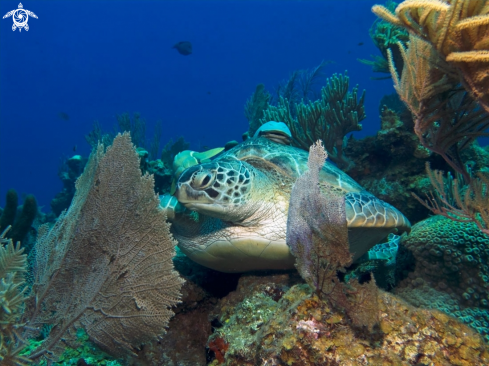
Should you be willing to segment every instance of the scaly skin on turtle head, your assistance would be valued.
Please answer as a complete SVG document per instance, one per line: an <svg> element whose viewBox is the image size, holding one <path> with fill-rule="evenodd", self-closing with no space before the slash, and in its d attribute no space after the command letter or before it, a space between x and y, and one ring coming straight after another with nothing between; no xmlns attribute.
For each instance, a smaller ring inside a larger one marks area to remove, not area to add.
<svg viewBox="0 0 489 366"><path fill-rule="evenodd" d="M209 161L209 159L222 152L225 148L216 148L203 152L198 152L187 150L185 150L177 154L174 158L173 165L174 177L172 183L171 190L171 194L174 194L176 189L176 181L185 170L190 167L196 165Z"/></svg>
<svg viewBox="0 0 489 366"><path fill-rule="evenodd" d="M271 185L269 179L265 174L246 162L233 159L227 158L190 167L180 176L177 183L176 198L186 207L191 210L230 222L243 222L259 210L264 203L272 204L273 194L270 189L264 188Z"/></svg>

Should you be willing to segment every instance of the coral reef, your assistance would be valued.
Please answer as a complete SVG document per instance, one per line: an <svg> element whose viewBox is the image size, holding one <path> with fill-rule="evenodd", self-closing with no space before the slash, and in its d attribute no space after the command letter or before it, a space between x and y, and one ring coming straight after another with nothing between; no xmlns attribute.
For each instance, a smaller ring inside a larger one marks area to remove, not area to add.
<svg viewBox="0 0 489 366"><path fill-rule="evenodd" d="M117 132L122 133L126 132L131 134L131 137L136 147L147 151L147 158L151 160L157 160L160 152L160 144L163 133L163 125L161 121L156 121L153 132L149 140L146 135L146 120L138 113L134 113L132 117L127 113L116 115L117 125L113 132L104 133L99 122L95 121L91 131L84 137L92 148L96 148L100 142L105 148L111 144ZM173 153L173 156L180 151L185 150L188 146L181 136L175 143L171 140L167 143L163 149L161 159L169 168L172 161L166 161L167 153ZM175 152L170 150L175 148L180 149Z"/></svg>
<svg viewBox="0 0 489 366"><path fill-rule="evenodd" d="M183 137L179 137L174 143L171 138L164 147L161 153L161 160L166 167L172 168L173 162L176 155L181 152L189 149L190 143L186 141Z"/></svg>
<svg viewBox="0 0 489 366"><path fill-rule="evenodd" d="M459 222L440 216L434 216L415 225L409 235L402 238L397 259L397 279L401 283L396 287L395 292L414 305L438 309L467 322L463 312L468 310L486 313L489 308L489 238L478 230L476 224ZM487 324L482 334L489 334Z"/></svg>
<svg viewBox="0 0 489 366"><path fill-rule="evenodd" d="M79 155L76 155L63 162L58 171L58 175L63 184L63 189L52 199L50 204L52 212L58 217L61 213L61 212L69 208L75 192L75 182L82 173L88 160Z"/></svg>
<svg viewBox="0 0 489 366"><path fill-rule="evenodd" d="M167 366L206 366L206 346L208 338L211 334L214 323L210 321L213 312L218 299L236 289L239 274L227 274L215 271L199 265L188 258L177 248L177 254L173 259L175 268L185 280L182 290L181 303L174 308L175 315L169 322L167 332L160 336L158 340L147 343L136 353L138 357L134 359L134 363L149 366L158 366L163 364Z"/></svg>
<svg viewBox="0 0 489 366"><path fill-rule="evenodd" d="M295 264L299 272L306 282L316 291L317 295L331 306L343 309L357 326L368 326L371 330L377 321L377 289L373 278L368 284L360 285L355 278L347 282L341 282L337 275L337 271L344 272L344 267L352 262L352 257L348 240L348 229L344 196L329 194L327 198L320 192L319 174L328 156L320 140L310 148L308 163L309 170L297 179L293 187L290 199L287 226L287 244L296 260ZM326 188L329 192L334 190Z"/></svg>
<svg viewBox="0 0 489 366"><path fill-rule="evenodd" d="M76 183L76 192L69 210L60 216L53 227L41 226L35 250L33 294L27 302L25 317L30 329L26 336L34 336L31 330L37 328L38 334L45 325L53 325L46 336L42 345L29 356L33 360L48 353L61 355L59 340L69 344L77 344L74 329L83 327L93 342L118 357L131 352L133 347L150 340L163 333L173 313L169 308L178 302L182 281L174 270L171 262L175 245L153 189L155 180L149 175L141 176L138 157L128 134L116 136L106 153L101 143L92 154L85 170Z"/></svg>
<svg viewBox="0 0 489 366"><path fill-rule="evenodd" d="M25 325L21 320L26 289L25 284L25 275L27 271L27 256L23 254L24 250L18 242L15 246L12 240L5 237L6 231L4 231L0 237L0 345L0 364L7 366L21 366L29 363L29 359L19 354L25 343L21 335Z"/></svg>
<svg viewBox="0 0 489 366"><path fill-rule="evenodd" d="M346 157L354 163L345 171L369 191L381 199L393 205L406 215L413 222L418 222L428 216L429 210L411 196L411 192L421 197L433 189L429 179L426 175L426 161L438 170L447 170L451 167L439 155L432 153L421 145L417 137L412 130L412 120L409 115L397 113L384 105L381 109L381 127L375 136L370 136L360 140L349 139L345 151ZM482 170L489 165L489 158L488 147L481 148L476 141L467 146L461 153L462 160L466 161L471 170L477 171ZM388 104L394 107L396 103L392 101Z"/></svg>
<svg viewBox="0 0 489 366"><path fill-rule="evenodd" d="M250 124L249 131L244 135L245 139L253 135L261 125L270 121L284 122L292 132L293 138L292 145L306 150L319 139L323 141L331 159L342 168L348 167L351 163L345 156L343 152L345 143L344 138L348 133L362 130L360 122L366 117L364 107L365 90L358 99L358 85L349 92L349 78L346 71L344 75L340 74L334 74L326 80L326 85L321 90L319 94L315 92L314 87L327 62L323 62L311 71L303 70L296 71L283 86L279 87L277 101L272 103L269 93L265 91L264 87L261 83L245 106L245 115L248 119Z"/></svg>
<svg viewBox="0 0 489 366"><path fill-rule="evenodd" d="M165 165L160 159L148 161L145 172L154 176L155 184L154 189L156 194L161 195L170 193L170 190L173 177L173 172L170 166Z"/></svg>
<svg viewBox="0 0 489 366"><path fill-rule="evenodd" d="M264 84L258 84L253 94L247 101L245 105L245 116L249 122L249 129L246 136L249 137L254 136L256 130L260 127L262 123L260 122L263 117L263 113L268 107L270 98L270 94L265 90Z"/></svg>
<svg viewBox="0 0 489 366"><path fill-rule="evenodd" d="M348 158L354 162L351 168L346 170L349 175L377 197L393 205L406 215L410 220L415 222L427 217L429 211L411 197L410 190L422 195L429 187L429 182L424 181L425 174L425 161L429 161L435 166L442 168L447 167L442 158L436 155L426 154L414 133L410 130L409 125L410 120L403 120L392 110L384 106L381 110L381 127L375 136L370 136L361 140L349 139L345 152Z"/></svg>
<svg viewBox="0 0 489 366"><path fill-rule="evenodd" d="M441 155L454 170L463 174L467 178L467 173L460 158L460 152L477 138L483 136L489 136L484 130L489 126L489 117L483 109L479 108L477 103L469 92L457 87L460 82L458 75L440 60L436 52L427 42L415 37L411 37L408 51L401 45L402 56L405 64L400 79L392 61L392 53L389 53L391 70L393 76L395 89L414 115L414 130L422 145L428 149Z"/></svg>
<svg viewBox="0 0 489 366"><path fill-rule="evenodd" d="M389 293L381 292L378 298L380 324L373 332L355 329L343 313L333 310L319 299L308 285L292 285L290 278L269 277L267 282L262 278L257 278L254 284L251 276L244 276L240 281L237 291L220 300L217 310L220 324L208 342L216 357L211 365L275 365L279 364L300 365L405 365L421 364L479 366L489 363L489 349L478 334L455 319L440 312L416 309Z"/></svg>
<svg viewBox="0 0 489 366"><path fill-rule="evenodd" d="M36 217L38 213L38 207L36 199L33 195L29 195L24 198L24 200L20 214L17 216L15 221L11 229L8 233L8 237L12 238L13 242L19 242L23 243L26 236L29 232Z"/></svg>
<svg viewBox="0 0 489 366"><path fill-rule="evenodd" d="M49 359L51 360L42 359L37 364L40 366L56 365L63 366L123 366L124 364L101 350L90 341L87 333L82 329L76 329L76 348L66 347L61 355L55 360ZM43 342L31 339L22 352L22 355L27 356L39 347Z"/></svg>
<svg viewBox="0 0 489 366"><path fill-rule="evenodd" d="M457 301L450 295L443 291L438 290L430 286L423 279L418 279L416 283L416 287L403 287L396 290L396 295L402 298L409 303L417 307L428 309L435 309L454 317L475 330L484 337L486 344L489 342L489 310L476 307L461 307Z"/></svg>
<svg viewBox="0 0 489 366"><path fill-rule="evenodd" d="M126 132L130 133L132 141L136 147L146 148L146 120L142 118L139 113L134 113L132 119L128 113L123 113L116 116L117 121L120 133Z"/></svg>
<svg viewBox="0 0 489 366"><path fill-rule="evenodd" d="M140 166L142 173L153 174L155 182L154 190L158 195L170 193L173 176L173 159L178 153L188 148L190 144L181 137L174 142L171 138L161 151L161 159L152 160L159 148L159 128L157 127L149 151L142 147L137 147L137 152L140 159ZM75 155L64 162L60 168L58 174L63 184L63 189L55 197L51 202L51 209L56 216L60 215L62 211L68 209L75 193L75 184L76 180L82 173L87 161L87 159L79 155ZM96 121L94 128L86 138L89 143L96 148L99 140L104 147L110 146L115 136L102 133L100 125ZM127 114L123 114L120 121L129 121L129 126L131 121ZM137 128L128 126L124 122L120 128ZM140 124L145 120L138 120Z"/></svg>
<svg viewBox="0 0 489 366"><path fill-rule="evenodd" d="M437 215L442 215L455 221L475 223L482 232L489 235L489 175L486 173L479 172L477 178L473 178L466 184L462 175L455 179L448 173L445 179L442 172L437 170L432 171L428 163L426 167L429 178L434 191L426 195L428 200L423 200L415 194L413 194L416 199L431 211Z"/></svg>
<svg viewBox="0 0 489 366"><path fill-rule="evenodd" d="M322 140L332 160L342 168L347 167L352 163L346 159L343 152L344 144L344 138L349 132L360 131L362 127L360 123L366 117L363 104L365 96L365 90L358 100L358 86L355 86L350 93L349 88L349 78L346 72L344 76L335 74L327 80L326 86L321 89L321 98L317 100L308 102L292 102L280 96L277 106L271 105L264 111L261 123L265 123L269 121L280 121L285 123L291 131L293 136L293 145L306 150L318 140Z"/></svg>
<svg viewBox="0 0 489 366"><path fill-rule="evenodd" d="M24 240L29 233L32 227L34 221L38 215L38 207L36 199L33 195L28 195L24 198L24 202L19 213L18 210L18 196L16 190L11 189L7 192L6 199L6 205L0 216L0 232L6 232L6 237L11 238L14 243L20 242L24 245ZM8 231L5 230L10 227Z"/></svg>
<svg viewBox="0 0 489 366"><path fill-rule="evenodd" d="M102 145L106 147L111 144L114 137L112 134L104 134L101 126L99 121L95 120L93 124L92 130L86 135L85 134L85 139L87 142L92 148L92 149L97 148L97 147L99 143L104 144Z"/></svg>
<svg viewBox="0 0 489 366"><path fill-rule="evenodd" d="M489 112L489 40L488 0L425 0L423 1L404 1L396 7L395 14L391 13L387 8L377 5L372 8L373 12L386 21L398 26L406 28L413 34L429 43L430 47L446 62L463 76L463 84L468 88L479 103ZM431 84L435 80L429 80Z"/></svg>
<svg viewBox="0 0 489 366"><path fill-rule="evenodd" d="M313 143L307 172L298 179L284 205L288 211L287 242L299 270L227 275L198 265L177 249L157 195L173 193L172 182L187 167L204 162L224 149L220 148L198 153L188 151L189 143L182 138L167 143L160 155L163 125L156 122L153 137L146 139L146 122L138 113L117 115L118 128L124 135L104 134L97 121L86 139L95 148L88 160L76 154L58 171L64 188L50 204L58 219L54 224L40 226L27 282L27 256L36 228L47 219L39 214L34 197L28 196L20 210L16 191L10 190L0 217L0 231L13 227L0 237L0 365L21 366L33 361L43 365L121 365L124 357L127 364L148 366L261 365L394 365L488 366L489 360L489 235L489 149L478 146L477 137L489 135L489 0L407 0L398 5L388 0L386 7L376 6L372 10L380 17L371 28L371 36L382 56L366 62L376 71L391 73L398 97L383 98L380 106L381 124L377 135L356 141L350 134L363 128L365 91L350 87L348 73L332 75L321 90L317 83L328 61L311 70L298 70L271 95L260 83L244 108L250 126L243 139L253 136L268 121L283 121L292 130L291 144L307 151ZM425 219L430 211L440 215L415 224L410 235L392 236L352 264L343 197L321 193L331 187L318 181L318 173L327 157L320 140L335 163L374 195L396 206L414 222ZM409 191L420 196L431 189L427 201L413 199ZM186 224L197 224L199 214L193 210ZM237 224L252 230L258 219ZM216 222L206 221L206 229L214 230ZM234 140L226 144L225 151L239 144ZM283 181L274 192L288 190ZM445 176L440 170L459 172ZM378 290L377 284L393 292Z"/></svg>
<svg viewBox="0 0 489 366"><path fill-rule="evenodd" d="M404 28L397 26L382 19L377 19L369 30L370 37L375 45L379 50L382 56L372 56L373 60L369 60L359 59L360 62L371 66L373 72L387 73L389 76L375 79L379 79L390 78L390 74L388 59L388 49L393 53L393 58L396 69L400 71L403 69L403 62L399 47L399 43L405 46L409 39L409 33ZM396 9L397 3L393 1L388 0L385 5L385 8L392 12Z"/></svg>
<svg viewBox="0 0 489 366"><path fill-rule="evenodd" d="M18 195L16 190L12 189L7 191L6 198L6 204L4 208L0 217L0 232L3 233L8 227L13 225L14 223L17 212L18 200Z"/></svg>
<svg viewBox="0 0 489 366"><path fill-rule="evenodd" d="M436 214L441 214L456 220L475 222L483 232L489 233L488 189L489 179L480 172L475 180L466 167L460 153L473 143L479 136L489 136L487 129L489 125L489 96L487 92L489 84L489 28L488 1L454 0L449 1L427 0L425 1L405 1L396 7L395 15L387 8L377 5L372 8L373 12L386 21L409 30L411 34L408 50L399 42L404 66L400 77L391 50L387 50L390 68L397 93L406 104L414 116L414 131L425 148L440 155L455 172L462 175L464 183L458 179L445 181L441 172L432 172L428 167L428 173L435 192L428 197L428 201L423 201L417 197L422 204ZM462 199L459 188L466 183L462 189L466 192Z"/></svg>

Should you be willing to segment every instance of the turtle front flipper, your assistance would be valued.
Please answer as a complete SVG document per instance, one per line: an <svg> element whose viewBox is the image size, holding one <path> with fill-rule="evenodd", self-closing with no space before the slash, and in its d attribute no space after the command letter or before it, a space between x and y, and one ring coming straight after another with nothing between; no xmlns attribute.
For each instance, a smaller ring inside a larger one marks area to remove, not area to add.
<svg viewBox="0 0 489 366"><path fill-rule="evenodd" d="M173 196L166 194L165 195L161 195L159 196L160 202L160 207L166 214L168 220L171 221L180 213L185 209L185 207L179 203L177 199Z"/></svg>
<svg viewBox="0 0 489 366"><path fill-rule="evenodd" d="M354 260L358 259L372 247L380 242L391 233L399 234L410 231L411 225L408 219L399 211L389 204L366 192L360 193L348 193L345 197L345 204L349 233L350 251Z"/></svg>

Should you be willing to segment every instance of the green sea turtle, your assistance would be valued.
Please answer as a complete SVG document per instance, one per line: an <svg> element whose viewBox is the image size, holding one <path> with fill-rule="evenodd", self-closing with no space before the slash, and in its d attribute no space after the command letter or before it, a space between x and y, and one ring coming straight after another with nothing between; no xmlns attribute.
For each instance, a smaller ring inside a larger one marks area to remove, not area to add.
<svg viewBox="0 0 489 366"><path fill-rule="evenodd" d="M300 149L275 142L265 137L258 136L247 140L209 162L189 167L179 176L175 196L161 196L161 206L166 209L168 218L173 223L172 230L182 252L198 263L222 272L243 272L257 270L294 268L294 260L286 243L286 223L291 190L295 181L307 168L308 153ZM345 196L350 248L355 261L390 233L409 231L410 223L398 210L369 193L345 173L327 161L320 174L320 180Z"/></svg>
<svg viewBox="0 0 489 366"><path fill-rule="evenodd" d="M174 157L173 166L173 176L174 178L172 182L171 191L172 195L175 192L176 188L175 184L177 179L178 179L185 169L198 164L209 162L212 157L218 154L224 150L224 148L216 148L203 152L198 152L187 150L182 151Z"/></svg>

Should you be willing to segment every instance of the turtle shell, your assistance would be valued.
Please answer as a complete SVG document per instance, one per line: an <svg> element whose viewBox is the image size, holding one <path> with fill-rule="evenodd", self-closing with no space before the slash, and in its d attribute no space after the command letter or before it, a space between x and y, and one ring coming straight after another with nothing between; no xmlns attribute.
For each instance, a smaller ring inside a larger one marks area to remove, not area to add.
<svg viewBox="0 0 489 366"><path fill-rule="evenodd" d="M263 137L256 137L246 141L219 156L210 162L194 166L183 172L177 183L176 197L180 203L198 215L181 221L175 218L174 233L182 251L200 264L225 272L241 272L257 270L293 268L294 260L289 251L286 242L286 231L288 208L292 188L297 178L307 170L308 152L294 147L280 144ZM352 257L356 260L390 233L410 231L410 223L397 209L373 196L333 164L326 161L319 175L322 192L326 198L332 194L344 196Z"/></svg>
<svg viewBox="0 0 489 366"><path fill-rule="evenodd" d="M308 169L308 153L301 149L290 146L278 144L267 138L254 138L248 140L219 156L216 160L234 158L262 168L275 169L278 173L290 178L294 181ZM345 173L338 168L331 162L327 161L320 173L320 181L326 183L342 192L360 192L365 191L361 186Z"/></svg>

